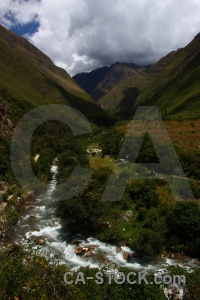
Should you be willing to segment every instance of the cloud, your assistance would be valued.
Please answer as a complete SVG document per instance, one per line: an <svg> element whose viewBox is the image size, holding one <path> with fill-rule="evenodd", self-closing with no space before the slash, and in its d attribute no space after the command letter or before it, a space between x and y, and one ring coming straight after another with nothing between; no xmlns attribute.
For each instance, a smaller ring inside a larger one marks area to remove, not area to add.
<svg viewBox="0 0 200 300"><path fill-rule="evenodd" d="M200 31L200 2L197 0L162 0L94 0L60 0L56 2L52 0L4 0L0 5L0 19L1 23L8 27L19 24L23 25L35 20L40 24L36 32L29 35L28 39L50 57L58 65L64 68L72 75L79 72L91 70L100 66L109 65L117 61L126 62L134 62L142 65L146 65L154 62L171 51L184 46L191 41L194 36Z"/></svg>

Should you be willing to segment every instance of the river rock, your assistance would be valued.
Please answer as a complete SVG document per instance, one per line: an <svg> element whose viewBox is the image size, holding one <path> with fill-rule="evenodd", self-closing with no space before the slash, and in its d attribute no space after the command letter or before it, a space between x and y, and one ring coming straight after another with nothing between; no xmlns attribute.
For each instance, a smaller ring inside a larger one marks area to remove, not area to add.
<svg viewBox="0 0 200 300"><path fill-rule="evenodd" d="M107 258L103 255L101 255L100 260L103 264L108 264L108 262Z"/></svg>
<svg viewBox="0 0 200 300"><path fill-rule="evenodd" d="M98 248L100 246L96 245L94 245L89 248L92 250L94 250Z"/></svg>
<svg viewBox="0 0 200 300"><path fill-rule="evenodd" d="M127 261L131 260L130 259L130 254L128 252L124 252L123 254L123 258Z"/></svg>
<svg viewBox="0 0 200 300"><path fill-rule="evenodd" d="M41 240L38 240L38 244L41 245L45 245L46 243L47 242L43 239L39 239Z"/></svg>
<svg viewBox="0 0 200 300"><path fill-rule="evenodd" d="M117 268L117 264L115 263L111 263L109 267L112 269L116 269Z"/></svg>
<svg viewBox="0 0 200 300"><path fill-rule="evenodd" d="M122 249L119 245L116 250L117 254L118 253L122 252Z"/></svg>
<svg viewBox="0 0 200 300"><path fill-rule="evenodd" d="M91 257L93 255L92 251L87 251L89 252L86 252L84 256L87 257Z"/></svg>
<svg viewBox="0 0 200 300"><path fill-rule="evenodd" d="M31 214L31 215L29 216L33 218L37 216L35 214Z"/></svg>
<svg viewBox="0 0 200 300"><path fill-rule="evenodd" d="M89 249L84 247L78 247L75 252L76 255L82 255L86 253Z"/></svg>

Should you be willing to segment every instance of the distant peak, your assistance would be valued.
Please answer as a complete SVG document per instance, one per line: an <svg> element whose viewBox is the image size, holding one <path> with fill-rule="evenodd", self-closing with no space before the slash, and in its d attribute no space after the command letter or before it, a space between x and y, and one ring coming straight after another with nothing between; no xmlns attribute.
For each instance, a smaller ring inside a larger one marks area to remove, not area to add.
<svg viewBox="0 0 200 300"><path fill-rule="evenodd" d="M117 66L121 66L124 67L125 66L129 68L139 69L142 67L134 63L119 62L117 62L113 64L109 67L112 68Z"/></svg>

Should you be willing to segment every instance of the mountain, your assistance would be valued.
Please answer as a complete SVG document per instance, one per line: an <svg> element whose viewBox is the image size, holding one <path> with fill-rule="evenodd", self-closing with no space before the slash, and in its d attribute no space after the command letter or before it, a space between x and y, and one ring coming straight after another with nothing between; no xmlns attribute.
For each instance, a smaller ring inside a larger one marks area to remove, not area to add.
<svg viewBox="0 0 200 300"><path fill-rule="evenodd" d="M166 66L142 92L138 97L135 106L140 105L154 105L158 106L165 116L169 118L180 118L178 119L196 118L200 118L200 33L187 46L175 52L175 54Z"/></svg>
<svg viewBox="0 0 200 300"><path fill-rule="evenodd" d="M133 106L138 96L143 89L150 83L152 79L160 73L174 56L176 52L171 52L166 56L161 59L156 63L146 68L141 69L133 74L131 74L117 83L110 91L98 100L99 105L106 111L113 115L126 117L133 113Z"/></svg>
<svg viewBox="0 0 200 300"><path fill-rule="evenodd" d="M187 46L172 52L148 68L142 70L133 75L122 80L116 85L112 89L108 94L99 99L98 103L104 110L114 115L124 117L131 116L138 105L154 105L159 107L162 114L167 118L180 118L178 119L196 118L200 118L200 35L199 33Z"/></svg>
<svg viewBox="0 0 200 300"><path fill-rule="evenodd" d="M41 105L50 104L52 103L67 104L80 110L88 119L96 122L109 120L109 116L100 108L84 90L79 87L66 71L54 65L50 58L48 57L25 39L4 28L4 27L0 25L0 93L1 98L0 105L8 93L11 98L15 99L15 106L20 107L20 105L35 107Z"/></svg>
<svg viewBox="0 0 200 300"><path fill-rule="evenodd" d="M136 73L140 72L143 68L133 63L122 63L118 62L108 67L108 66L100 68L99 68L88 73L80 73L74 76L73 78L79 85L81 87L97 101L98 99L102 97L107 93L119 82L123 79L128 77Z"/></svg>

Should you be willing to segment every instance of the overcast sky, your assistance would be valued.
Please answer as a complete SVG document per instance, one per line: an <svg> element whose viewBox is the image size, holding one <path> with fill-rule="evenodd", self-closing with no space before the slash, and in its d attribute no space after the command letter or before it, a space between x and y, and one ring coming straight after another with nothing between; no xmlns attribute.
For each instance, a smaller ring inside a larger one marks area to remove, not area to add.
<svg viewBox="0 0 200 300"><path fill-rule="evenodd" d="M196 34L200 31L200 0L57 0L0 0L0 23L21 35L24 35L32 43L40 49L52 59L54 63L64 68L72 75L85 71L89 71L98 67L111 64L118 61L123 62L133 62L142 65L151 64L169 52L184 46L191 41Z"/></svg>

